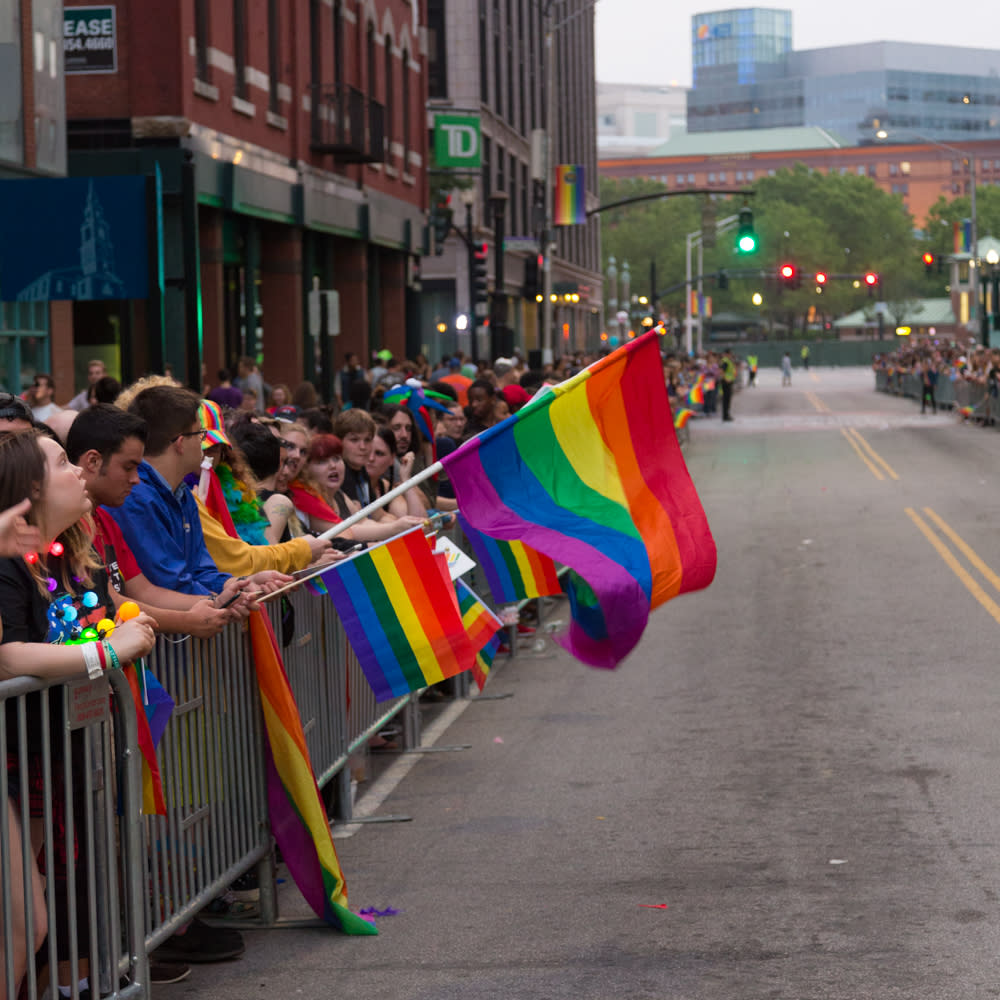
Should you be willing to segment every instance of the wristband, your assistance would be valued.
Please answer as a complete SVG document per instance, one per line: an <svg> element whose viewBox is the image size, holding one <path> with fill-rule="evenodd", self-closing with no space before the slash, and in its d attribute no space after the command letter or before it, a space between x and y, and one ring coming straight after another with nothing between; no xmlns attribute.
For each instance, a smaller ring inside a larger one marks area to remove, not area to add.
<svg viewBox="0 0 1000 1000"><path fill-rule="evenodd" d="M94 643L85 643L81 646L88 675L90 679L95 679L103 675L99 654Z"/></svg>
<svg viewBox="0 0 1000 1000"><path fill-rule="evenodd" d="M109 668L109 660L103 640L98 642L94 643L98 653L102 669L105 671Z"/></svg>
<svg viewBox="0 0 1000 1000"><path fill-rule="evenodd" d="M113 647L110 642L105 642L106 649L111 661L111 669L116 670L121 670L121 663Z"/></svg>

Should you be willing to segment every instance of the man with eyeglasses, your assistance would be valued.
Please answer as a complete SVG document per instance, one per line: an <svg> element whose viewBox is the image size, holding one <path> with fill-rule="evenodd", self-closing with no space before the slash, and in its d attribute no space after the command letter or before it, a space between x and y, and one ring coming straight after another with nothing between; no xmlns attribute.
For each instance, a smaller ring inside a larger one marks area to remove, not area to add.
<svg viewBox="0 0 1000 1000"><path fill-rule="evenodd" d="M147 388L136 395L127 409L147 422L148 434L144 460L137 470L140 480L122 505L110 511L146 577L159 587L188 594L211 595L220 594L231 574L220 572L208 551L197 504L184 478L199 472L203 456L202 443L207 432L199 418L200 397L190 390L176 386L164 385ZM273 571L265 571L247 577L251 589L268 589L291 578Z"/></svg>

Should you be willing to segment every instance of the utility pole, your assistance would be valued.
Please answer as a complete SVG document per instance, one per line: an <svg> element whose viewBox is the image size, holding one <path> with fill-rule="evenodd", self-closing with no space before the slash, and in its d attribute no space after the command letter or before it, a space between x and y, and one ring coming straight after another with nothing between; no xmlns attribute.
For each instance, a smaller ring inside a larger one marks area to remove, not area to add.
<svg viewBox="0 0 1000 1000"><path fill-rule="evenodd" d="M556 0L545 0L543 15L545 74L545 134L543 163L544 217L541 251L543 255L542 294L542 322L541 339L543 364L553 363L552 329L553 316L552 303L552 259L554 248L552 218L553 214L551 177L553 164L554 86L554 40L553 7Z"/></svg>

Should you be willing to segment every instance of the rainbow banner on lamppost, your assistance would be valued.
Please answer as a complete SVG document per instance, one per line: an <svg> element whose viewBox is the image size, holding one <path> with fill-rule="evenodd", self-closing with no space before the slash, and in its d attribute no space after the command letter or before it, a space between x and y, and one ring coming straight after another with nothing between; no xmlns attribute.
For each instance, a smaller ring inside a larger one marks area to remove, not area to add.
<svg viewBox="0 0 1000 1000"><path fill-rule="evenodd" d="M585 169L583 165L564 164L555 166L555 186L553 220L554 225L570 225L586 223L586 194Z"/></svg>

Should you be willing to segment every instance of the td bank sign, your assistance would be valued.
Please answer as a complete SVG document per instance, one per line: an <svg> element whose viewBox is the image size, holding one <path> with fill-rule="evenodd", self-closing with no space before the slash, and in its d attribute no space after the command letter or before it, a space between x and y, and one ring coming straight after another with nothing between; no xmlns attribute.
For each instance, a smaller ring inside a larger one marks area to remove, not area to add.
<svg viewBox="0 0 1000 1000"><path fill-rule="evenodd" d="M434 118L434 144L435 160L438 167L475 170L481 169L481 139L480 120L478 116L447 114L436 114Z"/></svg>

